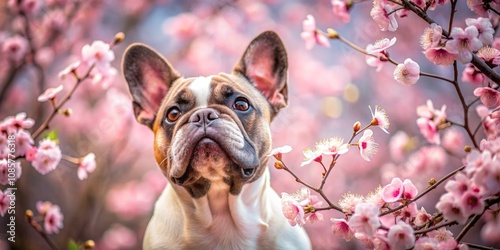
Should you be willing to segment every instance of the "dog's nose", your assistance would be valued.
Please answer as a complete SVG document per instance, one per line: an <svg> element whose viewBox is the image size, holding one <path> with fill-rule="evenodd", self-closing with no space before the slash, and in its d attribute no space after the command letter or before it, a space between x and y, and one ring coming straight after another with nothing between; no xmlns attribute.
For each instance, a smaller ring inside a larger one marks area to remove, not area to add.
<svg viewBox="0 0 500 250"><path fill-rule="evenodd" d="M205 125L206 126L210 125L213 121L219 118L217 111L211 108L205 108L196 111L190 116L189 121L191 123L196 125L201 126Z"/></svg>

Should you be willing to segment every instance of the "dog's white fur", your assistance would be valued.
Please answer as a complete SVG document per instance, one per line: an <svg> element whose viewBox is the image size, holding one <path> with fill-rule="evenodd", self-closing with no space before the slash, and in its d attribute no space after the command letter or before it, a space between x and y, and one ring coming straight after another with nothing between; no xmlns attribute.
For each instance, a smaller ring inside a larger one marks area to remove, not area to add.
<svg viewBox="0 0 500 250"><path fill-rule="evenodd" d="M145 248L152 249L277 249L310 249L310 242L303 228L297 227L291 227L283 216L279 196L270 186L270 175L267 168L259 180L244 185L240 195L236 196L229 194L228 185L221 182L213 182L209 192L206 196L198 199L192 199L186 191L181 188L169 184L160 197L156 204L153 216L146 230L156 232L152 234L147 232L144 241Z"/></svg>

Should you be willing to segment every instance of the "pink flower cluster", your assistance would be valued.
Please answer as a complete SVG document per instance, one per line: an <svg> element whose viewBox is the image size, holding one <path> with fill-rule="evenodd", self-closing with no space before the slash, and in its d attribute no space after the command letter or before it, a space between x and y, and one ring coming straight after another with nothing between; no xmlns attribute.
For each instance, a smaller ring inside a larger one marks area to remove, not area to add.
<svg viewBox="0 0 500 250"><path fill-rule="evenodd" d="M44 231L48 234L60 233L59 232L59 230L63 228L63 222L64 216L61 211L59 206L47 201L43 202L41 201L36 202L36 207L39 214L42 215L44 224Z"/></svg>
<svg viewBox="0 0 500 250"><path fill-rule="evenodd" d="M103 88L108 88L117 74L117 70L111 66L111 62L115 59L114 53L111 49L111 45L102 41L98 40L82 47L80 60L71 64L60 72L58 77L63 78L70 74L74 74L75 76L80 77L87 73L90 69L90 74L89 76L94 84L99 83L101 84Z"/></svg>
<svg viewBox="0 0 500 250"><path fill-rule="evenodd" d="M435 109L433 104L431 100L427 100L427 105L417 106L417 113L419 117L417 120L417 124L419 128L422 135L426 138L428 142L439 145L441 141L439 133L440 126L444 125L447 121L446 109L446 105L443 105L440 110Z"/></svg>
<svg viewBox="0 0 500 250"><path fill-rule="evenodd" d="M418 190L408 178L404 181L398 178L394 178L389 184L364 197L359 195L347 195L339 202L348 219L331 219L332 225L332 231L335 236L343 238L347 241L351 240L353 237L361 241L362 245L369 249L455 249L457 242L452 238L452 233L444 228L437 229L429 232L425 235L419 234L415 231L414 227L420 227L428 223L432 216L422 207L419 211L415 202L409 202L417 196ZM381 213L402 204L407 204L397 214L381 216Z"/></svg>
<svg viewBox="0 0 500 250"><path fill-rule="evenodd" d="M442 28L436 24L432 24L429 28L426 29L421 37L421 43L424 53L429 60L437 65L451 65L455 59L465 64L472 60L472 54L480 49L484 46L490 45L493 41L493 37L494 31L490 19L480 17L476 19L470 18L466 20L467 27L463 29L459 27L453 27L449 35L449 39L443 38L443 32Z"/></svg>
<svg viewBox="0 0 500 250"><path fill-rule="evenodd" d="M289 223L293 226L297 225L302 226L307 222L312 223L323 220L323 215L314 209L322 205L322 201L320 201L316 195L311 195L308 188L304 187L297 192L291 195L283 192L281 197L282 209L284 216L288 219Z"/></svg>

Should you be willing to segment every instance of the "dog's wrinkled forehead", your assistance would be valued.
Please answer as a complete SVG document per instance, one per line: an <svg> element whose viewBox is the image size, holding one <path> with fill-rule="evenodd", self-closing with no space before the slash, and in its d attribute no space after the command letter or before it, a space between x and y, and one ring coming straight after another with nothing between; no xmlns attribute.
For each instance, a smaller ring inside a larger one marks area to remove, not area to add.
<svg viewBox="0 0 500 250"><path fill-rule="evenodd" d="M217 75L193 77L179 79L173 88L175 89L168 95L165 101L169 104L173 102L182 104L189 103L191 108L204 108L214 104L222 104L226 102L228 98L234 95L243 95L255 102L265 104L264 107L268 106L265 98L245 77L229 74L221 73Z"/></svg>

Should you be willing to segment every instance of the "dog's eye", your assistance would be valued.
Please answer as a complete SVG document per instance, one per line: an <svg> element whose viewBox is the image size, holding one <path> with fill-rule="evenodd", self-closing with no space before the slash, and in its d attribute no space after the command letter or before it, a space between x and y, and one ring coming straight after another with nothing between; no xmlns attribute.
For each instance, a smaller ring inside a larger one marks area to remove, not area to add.
<svg viewBox="0 0 500 250"><path fill-rule="evenodd" d="M174 122L178 120L181 115L181 111L176 107L173 107L169 109L167 113L167 117L166 117L169 122Z"/></svg>
<svg viewBox="0 0 500 250"><path fill-rule="evenodd" d="M247 111L249 108L249 104L248 100L242 97L240 97L236 99L233 105L233 108L236 110L243 111Z"/></svg>

